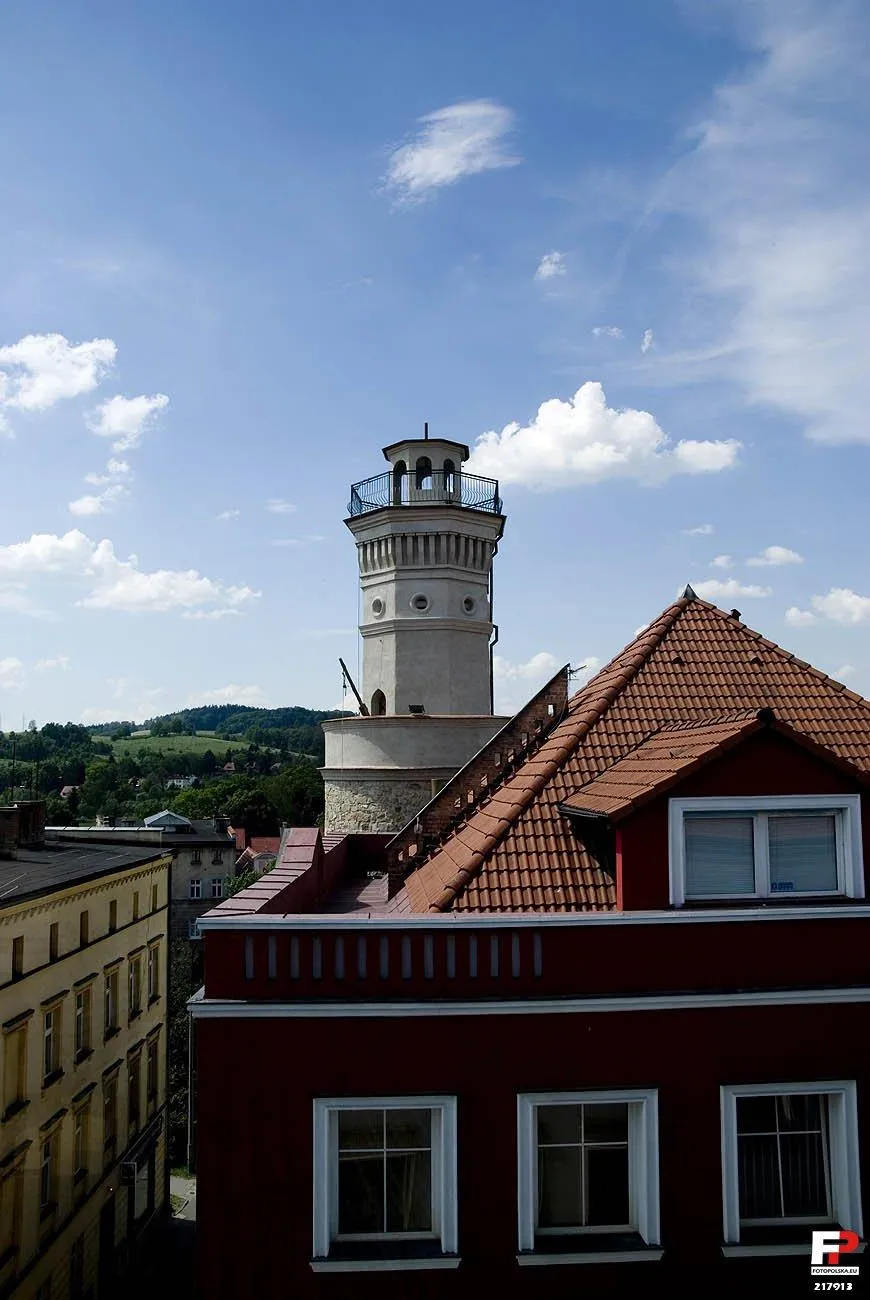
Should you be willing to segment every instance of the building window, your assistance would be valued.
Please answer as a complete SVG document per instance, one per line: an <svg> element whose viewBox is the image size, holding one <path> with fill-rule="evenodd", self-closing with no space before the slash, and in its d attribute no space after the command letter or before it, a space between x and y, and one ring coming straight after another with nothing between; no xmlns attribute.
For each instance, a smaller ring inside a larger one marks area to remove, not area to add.
<svg viewBox="0 0 870 1300"><path fill-rule="evenodd" d="M212 857L212 865L222 865L223 858L223 854L222 850L215 850Z"/></svg>
<svg viewBox="0 0 870 1300"><path fill-rule="evenodd" d="M210 882L212 898L220 898L223 896L224 882L222 877L212 877Z"/></svg>
<svg viewBox="0 0 870 1300"><path fill-rule="evenodd" d="M27 1054L27 1022L3 1032L3 1117L9 1116L26 1103Z"/></svg>
<svg viewBox="0 0 870 1300"><path fill-rule="evenodd" d="M860 897L864 894L859 795L811 795L756 798L713 798L670 800L671 901L675 906L693 900L846 895Z"/></svg>
<svg viewBox="0 0 870 1300"><path fill-rule="evenodd" d="M89 987L78 991L75 995L75 1032L74 1036L76 1060L81 1059L91 1051L91 1013L92 991Z"/></svg>
<svg viewBox="0 0 870 1300"><path fill-rule="evenodd" d="M130 1020L136 1017L141 1013L141 959L138 955L129 959L128 968L128 1012Z"/></svg>
<svg viewBox="0 0 870 1300"><path fill-rule="evenodd" d="M86 1104L74 1112L73 1121L73 1180L76 1185L87 1181L89 1121L89 1108Z"/></svg>
<svg viewBox="0 0 870 1300"><path fill-rule="evenodd" d="M117 929L117 901L112 899L109 903L109 922L108 927L109 933L114 933Z"/></svg>
<svg viewBox="0 0 870 1300"><path fill-rule="evenodd" d="M156 943L148 947L147 962L147 993L149 1005L160 997L159 976L159 948Z"/></svg>
<svg viewBox="0 0 870 1300"><path fill-rule="evenodd" d="M12 942L12 963L11 972L13 980L21 978L24 973L24 936L16 936Z"/></svg>
<svg viewBox="0 0 870 1300"><path fill-rule="evenodd" d="M84 1295L85 1263L85 1238L82 1233L73 1243L70 1252L69 1275L69 1292L70 1300L81 1300Z"/></svg>
<svg viewBox="0 0 870 1300"><path fill-rule="evenodd" d="M103 1080L103 1131L104 1165L108 1165L114 1160L117 1141L117 1073Z"/></svg>
<svg viewBox="0 0 870 1300"><path fill-rule="evenodd" d="M189 885L189 898L192 900L199 900L201 897L201 879L197 878L191 878Z"/></svg>
<svg viewBox="0 0 870 1300"><path fill-rule="evenodd" d="M632 1091L523 1095L518 1098L519 1204L519 1251L583 1256L598 1252L635 1253L638 1249L659 1247L657 1093Z"/></svg>
<svg viewBox="0 0 870 1300"><path fill-rule="evenodd" d="M89 914L87 910L80 912L79 923L79 946L83 948L87 946L89 941Z"/></svg>
<svg viewBox="0 0 870 1300"><path fill-rule="evenodd" d="M49 930L49 962L53 963L58 960L59 952L59 923L51 923Z"/></svg>
<svg viewBox="0 0 870 1300"><path fill-rule="evenodd" d="M141 1053L137 1051L128 1057L128 1126L133 1129L138 1129L141 1119Z"/></svg>
<svg viewBox="0 0 870 1300"><path fill-rule="evenodd" d="M60 1008L56 1007L44 1012L43 1017L43 1087L52 1081L59 1071L60 1027Z"/></svg>
<svg viewBox="0 0 870 1300"><path fill-rule="evenodd" d="M315 1100L314 1257L325 1258L336 1243L354 1243L364 1252L366 1244L374 1245L382 1258L385 1242L393 1242L405 1257L410 1242L419 1241L421 1255L435 1243L442 1254L453 1255L457 1249L456 1162L456 1098L412 1098Z"/></svg>
<svg viewBox="0 0 870 1300"><path fill-rule="evenodd" d="M135 923L139 918L139 891L133 891L132 910L132 919Z"/></svg>
<svg viewBox="0 0 870 1300"><path fill-rule="evenodd" d="M158 891L158 884L153 884L151 892L151 911L155 913L158 909L159 894Z"/></svg>
<svg viewBox="0 0 870 1300"><path fill-rule="evenodd" d="M11 1171L4 1170L0 1176L0 1267L8 1261L17 1257L21 1242L23 1199L23 1170L19 1162Z"/></svg>
<svg viewBox="0 0 870 1300"><path fill-rule="evenodd" d="M57 1160L58 1138L57 1133L53 1133L44 1139L41 1145L40 1162L40 1219L44 1218L56 1208L57 1190Z"/></svg>
<svg viewBox="0 0 870 1300"><path fill-rule="evenodd" d="M117 967L105 973L104 1006L104 1036L108 1037L118 1030L119 1026L118 1010L119 998L119 977Z"/></svg>
<svg viewBox="0 0 870 1300"><path fill-rule="evenodd" d="M196 849L191 852L190 859L191 865L200 865L201 861L201 849Z"/></svg>
<svg viewBox="0 0 870 1300"><path fill-rule="evenodd" d="M148 1041L146 1061L146 1098L147 1112L149 1116L156 1111L159 1085L159 1044L157 1036Z"/></svg>
<svg viewBox="0 0 870 1300"><path fill-rule="evenodd" d="M724 1236L727 1243L775 1241L795 1225L835 1225L861 1233L861 1217L856 1090L855 1082L730 1086L721 1088L722 1107Z"/></svg>

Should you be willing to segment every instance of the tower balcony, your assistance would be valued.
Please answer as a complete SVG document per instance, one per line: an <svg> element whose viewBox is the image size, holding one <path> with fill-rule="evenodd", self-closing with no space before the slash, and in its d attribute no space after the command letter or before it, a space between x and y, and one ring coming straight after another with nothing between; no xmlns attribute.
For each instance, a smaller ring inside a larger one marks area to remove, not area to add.
<svg viewBox="0 0 870 1300"><path fill-rule="evenodd" d="M502 507L498 481L454 470L432 470L423 475L419 469L415 472L387 472L352 485L348 513L352 518L387 508L432 505L447 506L501 515Z"/></svg>

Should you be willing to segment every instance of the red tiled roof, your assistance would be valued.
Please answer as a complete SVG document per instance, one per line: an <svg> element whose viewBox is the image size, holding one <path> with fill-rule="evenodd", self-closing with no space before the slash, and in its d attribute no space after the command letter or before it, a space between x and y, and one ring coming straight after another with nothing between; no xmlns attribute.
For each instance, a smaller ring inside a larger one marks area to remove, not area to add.
<svg viewBox="0 0 870 1300"><path fill-rule="evenodd" d="M707 602L688 595L674 603L571 699L567 714L536 753L487 798L409 877L390 905L392 911L610 910L615 906L615 884L578 843L559 806L666 725L728 721L766 708L800 734L862 770L870 773L870 703Z"/></svg>

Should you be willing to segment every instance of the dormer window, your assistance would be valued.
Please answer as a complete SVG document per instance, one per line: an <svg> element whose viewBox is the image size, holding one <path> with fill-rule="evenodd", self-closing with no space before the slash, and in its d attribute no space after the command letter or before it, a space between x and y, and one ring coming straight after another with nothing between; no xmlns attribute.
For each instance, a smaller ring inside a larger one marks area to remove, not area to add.
<svg viewBox="0 0 870 1300"><path fill-rule="evenodd" d="M863 871L861 845L859 795L808 795L755 798L717 798L670 800L670 867L672 904L678 906L687 901L698 901L839 896L863 897Z"/></svg>

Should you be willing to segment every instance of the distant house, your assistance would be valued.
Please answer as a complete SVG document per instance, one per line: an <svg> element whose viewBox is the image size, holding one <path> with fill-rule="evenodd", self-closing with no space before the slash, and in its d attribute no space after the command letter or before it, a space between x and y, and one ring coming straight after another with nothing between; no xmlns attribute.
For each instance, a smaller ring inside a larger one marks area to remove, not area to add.
<svg viewBox="0 0 870 1300"><path fill-rule="evenodd" d="M224 764L221 770L227 774L234 774L236 771L236 765L232 760Z"/></svg>
<svg viewBox="0 0 870 1300"><path fill-rule="evenodd" d="M198 778L193 775L186 775L176 774L170 776L166 779L164 784L167 789L172 789L185 790L194 787L197 783Z"/></svg>
<svg viewBox="0 0 870 1300"><path fill-rule="evenodd" d="M63 799L67 799L76 791L80 788L78 785L73 784L69 784L63 786L60 792L60 797Z"/></svg>
<svg viewBox="0 0 870 1300"><path fill-rule="evenodd" d="M250 840L249 844L238 857L235 864L236 876L248 871L252 871L259 876L272 867L277 859L281 844L281 837L253 836Z"/></svg>

